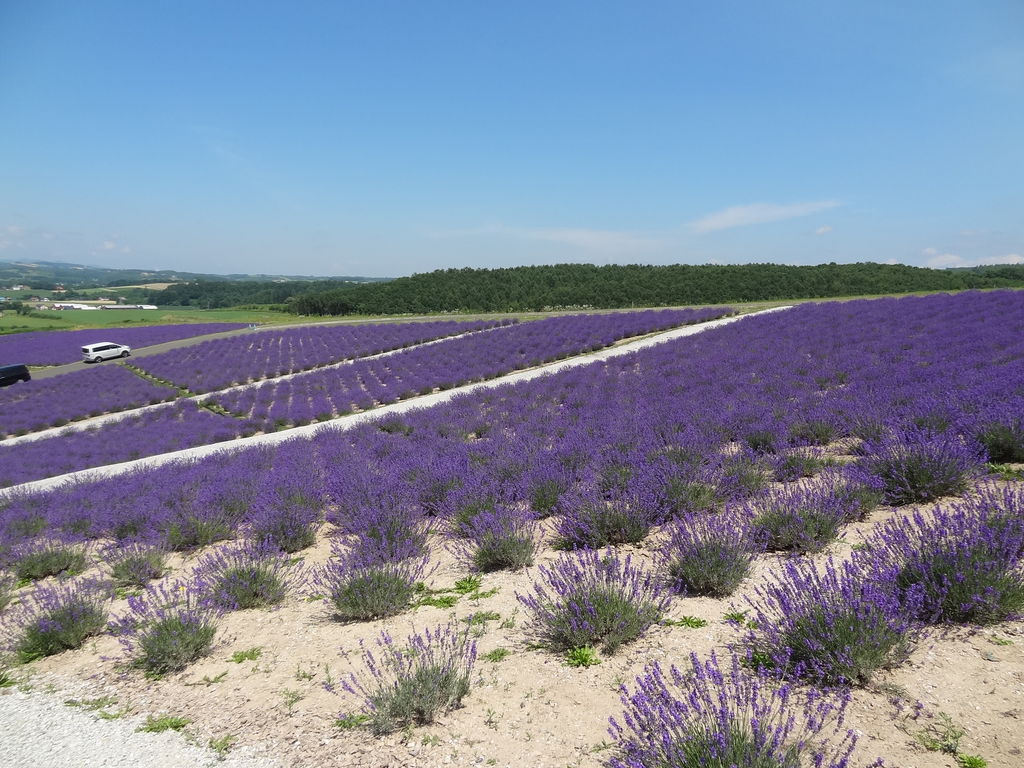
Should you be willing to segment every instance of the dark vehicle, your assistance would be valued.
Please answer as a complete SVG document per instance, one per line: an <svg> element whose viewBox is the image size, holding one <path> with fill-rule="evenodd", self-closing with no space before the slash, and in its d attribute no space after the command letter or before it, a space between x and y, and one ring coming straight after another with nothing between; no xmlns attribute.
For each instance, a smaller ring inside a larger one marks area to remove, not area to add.
<svg viewBox="0 0 1024 768"><path fill-rule="evenodd" d="M0 366L0 386L8 386L20 381L28 382L31 378L30 373L26 365L7 365L5 366Z"/></svg>

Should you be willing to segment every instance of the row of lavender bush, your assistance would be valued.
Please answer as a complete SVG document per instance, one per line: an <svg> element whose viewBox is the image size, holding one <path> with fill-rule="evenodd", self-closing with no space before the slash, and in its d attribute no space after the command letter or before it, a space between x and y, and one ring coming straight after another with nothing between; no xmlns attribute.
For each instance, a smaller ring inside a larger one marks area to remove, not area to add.
<svg viewBox="0 0 1024 768"><path fill-rule="evenodd" d="M656 766L688 756L689 761L795 758L805 749L820 765L845 766L857 739L849 732L830 744L825 726L840 726L849 694L794 688L789 680L829 686L863 683L875 669L899 663L933 623L993 623L1018 615L1024 606L1024 492L990 487L968 501L938 510L932 519L917 513L880 526L851 561L818 565L798 559L785 564L783 572L749 599L755 618L738 622L731 670L693 659L690 679L673 667L667 677L657 664L645 670L634 693L623 688L624 725L613 720L611 730L622 751L610 764ZM332 560L308 573L288 554L312 545L312 539L295 533L317 527L325 500L296 486L279 488L275 514L265 515L248 531L260 538L215 550L198 559L192 578L148 586L111 625L135 664L153 675L176 671L210 652L222 612L274 606L296 589L326 600L329 610L340 620L367 620L396 615L410 607L425 569L425 520L378 507L365 512L365 525L334 541ZM610 550L585 549L539 568L529 591L518 596L531 618L531 632L542 646L565 652L600 645L609 653L639 637L665 614L673 578L675 535L662 551L662 573L647 570ZM343 716L347 724L367 723L377 734L432 720L436 713L455 706L468 691L475 650L466 633L447 626L415 635L399 646L386 633L364 657L366 673L354 672L341 686L360 708ZM106 628L112 583L95 577L71 586L42 587L0 618L6 644L23 662L76 647ZM163 543L113 543L102 553L114 584L143 586L163 575L166 546L185 543L174 539ZM38 540L11 552L15 573L24 580L82 571L87 563L82 547L64 541ZM446 520L447 535L457 540L467 534L458 518ZM718 713L714 731L693 732L701 717ZM480 537L475 552L494 542ZM478 568L476 556L466 556L467 566Z"/></svg>
<svg viewBox="0 0 1024 768"><path fill-rule="evenodd" d="M214 340L148 357L137 362L148 373L196 393L204 393L251 381L303 371L349 359L372 355L448 336L514 323L515 319L496 321L439 321L418 323L351 325L320 325L262 331L249 335Z"/></svg>
<svg viewBox="0 0 1024 768"><path fill-rule="evenodd" d="M342 416L356 409L364 410L435 390L455 387L605 347L623 339L683 325L704 322L733 312L723 308L707 308L696 310L669 310L558 317L512 326L481 336L446 341L426 347L408 350L384 358L359 362L342 368L318 371L248 389L217 395L211 401L235 414L267 422L274 427L303 424Z"/></svg>
<svg viewBox="0 0 1024 768"><path fill-rule="evenodd" d="M0 444L0 487L7 487L34 478L65 474L88 467L122 462L196 446L216 443L256 434L262 425L245 420L227 417L204 408L192 401L180 401L161 408L129 415L111 424L87 427L66 435L59 434L19 444L6 446Z"/></svg>
<svg viewBox="0 0 1024 768"><path fill-rule="evenodd" d="M116 411L128 410L177 398L178 393L175 389L153 383L120 366L114 365L63 374L47 379L35 381L25 386L0 389L0 437L23 434L66 424L71 421Z"/></svg>
<svg viewBox="0 0 1024 768"><path fill-rule="evenodd" d="M340 369L299 375L301 381L349 380L363 388L356 407L368 408L428 391L505 373L511 368L608 345L619 339L688 322L701 322L729 311L721 309L709 309L560 317L443 341L420 350L407 350L374 362L358 362ZM279 399L231 418L195 408L168 409L145 414L142 421L117 422L92 429L0 449L0 487L86 468L167 452L167 445L185 448L223 441L329 416L319 405L314 413L311 400L288 396L293 386L281 381L213 399L211 404L238 408L248 398L268 395ZM76 389L90 371L68 374L47 401L59 413L81 412L89 401ZM116 393L105 398L109 410L115 410ZM307 383L302 387L315 393L316 387ZM60 451L54 450L54 440L60 440ZM418 388L404 384L416 380Z"/></svg>
<svg viewBox="0 0 1024 768"><path fill-rule="evenodd" d="M139 348L181 339L233 330L246 327L239 323L203 323L199 324L189 324L124 327L119 326L73 331L36 331L0 336L0 359L6 364L16 363L39 366L64 364L81 360L81 346L104 341L110 341Z"/></svg>

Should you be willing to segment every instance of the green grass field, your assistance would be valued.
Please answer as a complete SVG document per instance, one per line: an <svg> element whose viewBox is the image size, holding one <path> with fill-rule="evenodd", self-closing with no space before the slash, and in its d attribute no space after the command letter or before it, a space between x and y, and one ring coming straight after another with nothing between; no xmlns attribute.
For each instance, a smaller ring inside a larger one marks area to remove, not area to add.
<svg viewBox="0 0 1024 768"><path fill-rule="evenodd" d="M284 313L265 310L250 310L228 309L207 310L183 307L152 310L83 310L37 311L31 316L19 315L10 309L0 313L0 334L41 330L71 330L75 329L194 323L227 322L239 323L282 324L301 322L302 318Z"/></svg>

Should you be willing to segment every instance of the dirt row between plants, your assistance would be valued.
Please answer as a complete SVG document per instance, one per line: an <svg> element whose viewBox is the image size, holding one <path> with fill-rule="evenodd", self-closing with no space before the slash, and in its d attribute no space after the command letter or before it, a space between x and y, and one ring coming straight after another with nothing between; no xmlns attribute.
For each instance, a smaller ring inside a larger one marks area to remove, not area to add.
<svg viewBox="0 0 1024 768"><path fill-rule="evenodd" d="M236 451L259 445L274 445L298 437L308 437L321 430L343 430L380 417L438 405L466 393L527 381L563 370L591 364L623 355L732 323L744 318L789 309L787 305L686 326L574 357L488 380L412 398L404 401L327 421L246 438L212 444L79 471L0 489L0 498L15 492L46 490L68 481L80 481L115 476L141 468L158 466L181 459L198 458L225 451Z"/></svg>

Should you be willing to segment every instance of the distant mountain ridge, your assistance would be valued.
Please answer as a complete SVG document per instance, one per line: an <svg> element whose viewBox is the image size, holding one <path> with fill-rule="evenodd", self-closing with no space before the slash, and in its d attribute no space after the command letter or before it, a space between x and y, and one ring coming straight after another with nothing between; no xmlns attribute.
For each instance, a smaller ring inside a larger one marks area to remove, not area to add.
<svg viewBox="0 0 1024 768"><path fill-rule="evenodd" d="M198 273L175 270L153 270L110 268L71 263L40 260L24 260L0 256L0 286L21 283L29 285L59 283L70 289L116 285L129 285L167 282L172 283L196 281L219 282L297 282L330 281L356 283L382 282L391 278L376 278L357 276L339 276L335 277L255 274L216 274Z"/></svg>

